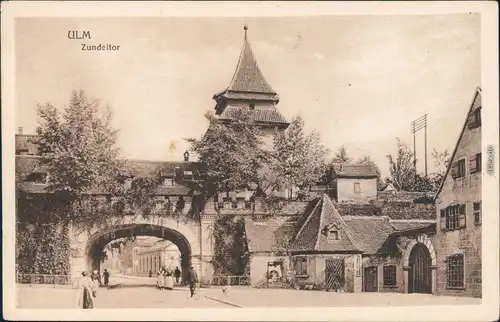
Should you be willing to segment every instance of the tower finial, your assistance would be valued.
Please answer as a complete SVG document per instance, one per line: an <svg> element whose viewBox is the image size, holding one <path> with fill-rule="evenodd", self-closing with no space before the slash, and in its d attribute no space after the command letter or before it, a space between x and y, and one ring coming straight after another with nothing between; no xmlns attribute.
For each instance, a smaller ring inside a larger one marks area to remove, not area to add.
<svg viewBox="0 0 500 322"><path fill-rule="evenodd" d="M248 26L245 22L245 24L243 28L245 32L245 39L247 39L247 34Z"/></svg>

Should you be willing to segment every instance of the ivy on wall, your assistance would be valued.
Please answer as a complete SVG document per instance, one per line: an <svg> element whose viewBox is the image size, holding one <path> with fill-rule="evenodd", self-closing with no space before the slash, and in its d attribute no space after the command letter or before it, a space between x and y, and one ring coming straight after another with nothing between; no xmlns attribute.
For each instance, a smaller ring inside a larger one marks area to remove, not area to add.
<svg viewBox="0 0 500 322"><path fill-rule="evenodd" d="M217 218L214 224L214 255L213 264L215 275L235 275L239 276L244 275L248 275L249 271L249 265L250 257L245 230L245 222L242 217L227 215L229 216L221 216Z"/></svg>

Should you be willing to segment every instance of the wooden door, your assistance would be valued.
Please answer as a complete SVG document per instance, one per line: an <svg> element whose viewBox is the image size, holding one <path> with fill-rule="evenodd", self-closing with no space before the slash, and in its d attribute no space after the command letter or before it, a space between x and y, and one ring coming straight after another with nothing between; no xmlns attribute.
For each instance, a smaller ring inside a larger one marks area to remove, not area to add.
<svg viewBox="0 0 500 322"><path fill-rule="evenodd" d="M367 292L377 292L378 290L378 269L375 265L370 267L365 267L364 270L364 279L363 277L364 283L364 291Z"/></svg>
<svg viewBox="0 0 500 322"><path fill-rule="evenodd" d="M326 290L332 290L330 289L336 290L340 289L344 287L344 272L345 268L343 259L327 259L326 262L325 276L326 280Z"/></svg>
<svg viewBox="0 0 500 322"><path fill-rule="evenodd" d="M430 254L426 246L421 243L417 243L413 248L410 254L409 263L410 267L409 272L408 282L409 280L408 291L410 293L431 293L432 291L431 281L432 281L431 263L431 259Z"/></svg>

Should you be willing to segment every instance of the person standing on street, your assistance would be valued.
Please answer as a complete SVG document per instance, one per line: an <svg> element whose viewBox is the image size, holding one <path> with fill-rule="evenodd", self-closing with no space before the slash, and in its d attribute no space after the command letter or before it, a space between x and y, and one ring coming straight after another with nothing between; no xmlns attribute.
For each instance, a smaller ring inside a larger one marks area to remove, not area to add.
<svg viewBox="0 0 500 322"><path fill-rule="evenodd" d="M177 266L174 272L174 274L176 281L176 283L179 283L179 279L181 275L181 272Z"/></svg>
<svg viewBox="0 0 500 322"><path fill-rule="evenodd" d="M109 284L110 273L106 270L108 269L104 269L103 275L104 281L104 285L106 286L110 285Z"/></svg>
<svg viewBox="0 0 500 322"><path fill-rule="evenodd" d="M93 283L89 276L87 272L82 272L82 277L79 284L79 287L77 303L78 307L82 309L94 309L94 299L95 295L93 291L92 292L93 287Z"/></svg>
<svg viewBox="0 0 500 322"><path fill-rule="evenodd" d="M191 299L194 295L195 289L196 289L196 285L198 282L198 277L196 272L191 265L187 273L187 283L189 283L189 284Z"/></svg>

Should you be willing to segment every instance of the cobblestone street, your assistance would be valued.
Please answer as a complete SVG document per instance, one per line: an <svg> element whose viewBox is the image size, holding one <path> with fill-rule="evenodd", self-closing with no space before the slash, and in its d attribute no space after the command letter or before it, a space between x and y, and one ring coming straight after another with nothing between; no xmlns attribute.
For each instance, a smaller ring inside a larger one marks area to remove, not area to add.
<svg viewBox="0 0 500 322"><path fill-rule="evenodd" d="M289 306L292 302L294 306L315 307L386 306L452 305L479 305L482 301L476 298L437 296L422 294L376 293L340 293L283 289L266 289L232 288L225 295L219 288L205 288L201 290L197 298L189 299L189 289L182 287L178 287L170 291L160 291L155 289L151 279L130 280L123 284L115 284L110 288L100 288L95 304L97 308L214 308L255 307L280 307ZM64 288L52 288L48 286L37 286L19 285L17 290L18 308L76 308L77 298L77 290Z"/></svg>

